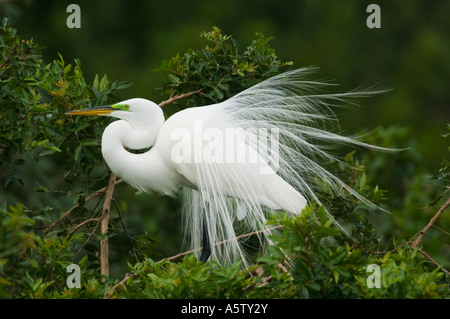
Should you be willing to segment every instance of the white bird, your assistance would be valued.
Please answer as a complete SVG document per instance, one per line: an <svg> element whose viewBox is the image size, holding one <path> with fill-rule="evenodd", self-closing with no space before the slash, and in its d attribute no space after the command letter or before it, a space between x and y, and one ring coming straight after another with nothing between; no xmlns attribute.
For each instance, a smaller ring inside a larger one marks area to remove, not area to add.
<svg viewBox="0 0 450 319"><path fill-rule="evenodd" d="M319 89L329 84L304 80L304 76L314 69L304 68L283 73L259 83L221 103L185 109L166 119L160 106L148 100L135 98L112 105L72 111L68 115L105 115L120 119L107 126L102 137L102 154L111 171L135 188L144 191L155 190L162 194L173 196L180 191L184 194L183 217L188 239L193 249L203 248L201 260L206 261L209 256L220 263L229 263L239 260L246 262L245 250L236 238L236 230L260 232L262 241L271 233L265 222L269 211L280 210L299 215L308 203L321 202L316 192L314 178L326 181L335 192L344 189L361 201L371 206L375 206L352 189L325 168L324 164L339 160L327 151L328 146L346 144L376 148L350 137L345 137L328 130L339 125L332 111L333 103L343 103L349 98L366 96L378 92L354 92L339 94L321 94ZM126 150L151 148L146 152L138 154Z"/></svg>

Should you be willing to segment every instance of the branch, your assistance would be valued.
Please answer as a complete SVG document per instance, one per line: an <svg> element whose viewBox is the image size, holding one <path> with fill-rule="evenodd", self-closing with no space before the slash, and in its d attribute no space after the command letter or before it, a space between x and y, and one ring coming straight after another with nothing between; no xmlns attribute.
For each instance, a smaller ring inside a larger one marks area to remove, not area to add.
<svg viewBox="0 0 450 319"><path fill-rule="evenodd" d="M434 224L444 212L450 205L450 197L446 202L431 219L427 225L420 231L409 240L408 243L413 249L416 249L417 247L422 241L427 232L432 228ZM414 237L416 239L413 241Z"/></svg>
<svg viewBox="0 0 450 319"><path fill-rule="evenodd" d="M98 222L96 224L94 228L91 232L88 237L84 242L79 248L78 250L73 257L72 260L73 262L76 259L83 249L88 242L89 244L89 242L91 238L95 233L97 229L100 224L100 218L98 218Z"/></svg>
<svg viewBox="0 0 450 319"><path fill-rule="evenodd" d="M164 105L170 104L174 102L188 97L193 95L201 93L204 90L202 89L199 90L186 93L173 97L172 97L167 100L163 101L158 105L161 107L166 106Z"/></svg>
<svg viewBox="0 0 450 319"><path fill-rule="evenodd" d="M280 225L267 229L265 229L249 233L243 234L232 239L229 239L218 242L213 245L215 246L219 246L225 244L230 241L233 240L238 240L253 236L258 234L283 228L284 226L285 225ZM181 253L178 254L167 258L164 258L156 263L160 263L164 261L172 261L179 258L202 249L202 247L195 249Z"/></svg>
<svg viewBox="0 0 450 319"><path fill-rule="evenodd" d="M76 232L78 229L82 227L86 224L93 222L99 223L100 221L100 219L98 218L91 218L84 221L77 225L72 229L67 237L73 236L71 235Z"/></svg>
<svg viewBox="0 0 450 319"><path fill-rule="evenodd" d="M428 224L420 231L413 236L408 242L408 244L411 248L416 249L421 243L424 237L427 233L432 227L437 227L433 225L440 217L444 212L450 205L450 197L445 203L438 211L430 220ZM450 272L437 262L423 250L419 249L417 250L421 253L428 259L433 263L440 268L440 270L444 272L445 274L450 275Z"/></svg>
<svg viewBox="0 0 450 319"><path fill-rule="evenodd" d="M74 209L80 207L80 206L79 202L77 204L65 212L59 219L59 220L54 223L51 224L45 229L44 234L45 235L55 227L61 223L65 218L67 218ZM99 195L105 193L105 192L107 188L106 186L96 191L91 195L87 197L86 197L84 202L86 203L97 197ZM120 179L120 180L115 181L115 185L117 185L123 182L124 181Z"/></svg>
<svg viewBox="0 0 450 319"><path fill-rule="evenodd" d="M450 275L450 272L447 270L441 265L437 262L430 256L427 253L421 249L417 250L421 253L428 259L433 263L440 268L440 270L444 272L445 274Z"/></svg>
<svg viewBox="0 0 450 319"><path fill-rule="evenodd" d="M9 61L10 59L16 51L18 47L18 45L16 42L13 48L10 52L8 56L0 65L0 69L1 69L6 66L6 65Z"/></svg>
<svg viewBox="0 0 450 319"><path fill-rule="evenodd" d="M110 290L105 292L103 299L109 299L109 298L119 286L122 286L126 291L126 287L125 285L129 278L137 276L140 273L138 272L134 274L131 274L127 273L123 279L118 283L111 288Z"/></svg>
<svg viewBox="0 0 450 319"><path fill-rule="evenodd" d="M116 176L112 172L107 186L105 194L105 198L102 211L103 211L101 218L101 234L106 237L100 241L100 254L101 274L107 277L109 276L109 250L107 232L108 234L108 226L110 214L110 208L115 185ZM104 278L101 280L104 281Z"/></svg>

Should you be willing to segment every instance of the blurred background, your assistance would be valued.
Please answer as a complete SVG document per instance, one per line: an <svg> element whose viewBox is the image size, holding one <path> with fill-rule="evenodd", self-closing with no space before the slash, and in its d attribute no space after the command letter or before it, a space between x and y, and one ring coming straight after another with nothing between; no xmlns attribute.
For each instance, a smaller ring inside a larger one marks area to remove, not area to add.
<svg viewBox="0 0 450 319"><path fill-rule="evenodd" d="M68 64L75 58L81 59L83 73L87 82L92 82L96 74L100 76L107 74L110 80L131 81L134 85L121 92L123 98L140 97L159 102L163 99L157 89L166 75L152 71L159 67L162 59L167 59L190 48L199 49L206 43L199 36L201 32L211 30L212 26L218 26L226 35L232 35L244 51L257 32L274 37L271 43L281 61L293 61L294 67L317 66L321 68L315 79L331 80L339 85L339 90L346 91L361 87L373 86L392 90L384 94L361 101L361 107L339 110L343 131L350 134L379 127L400 127L407 136L408 145L394 145L398 147L411 147L420 169L431 174L437 174L443 156L447 155L447 144L442 136L450 119L450 98L449 87L450 65L450 1L346 1L277 1L261 0L257 1L211 0L189 1L173 0L169 2L136 0L80 1L43 0L4 1L0 2L0 16L10 16L9 22L26 39L32 38L44 48L44 60L48 63L57 58L60 52ZM123 212L131 211L130 206L146 207L135 215L136 233L157 233L162 224L170 224L168 232L178 231L179 215L166 213L179 210L176 203L159 199L149 200L147 195L135 194L131 187L122 185L118 192L129 199L120 201ZM81 29L69 29L66 25L67 7L72 2L81 7ZM365 23L369 15L366 10L369 3L377 3L381 9L381 29L369 29ZM175 240L162 255L180 252L179 242ZM167 242L172 240L170 236L157 236ZM128 225L133 225L133 217L128 217ZM392 185L379 185L386 189Z"/></svg>

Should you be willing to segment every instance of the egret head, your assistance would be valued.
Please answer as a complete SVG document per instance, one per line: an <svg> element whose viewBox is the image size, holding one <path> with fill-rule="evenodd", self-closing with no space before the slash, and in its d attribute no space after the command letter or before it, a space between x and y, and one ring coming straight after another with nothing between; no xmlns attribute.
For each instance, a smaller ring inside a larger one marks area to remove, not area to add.
<svg viewBox="0 0 450 319"><path fill-rule="evenodd" d="M139 98L135 98L127 100L118 103L109 105L83 109L66 112L67 115L79 115L90 116L95 115L108 116L117 118L128 121L131 125L149 124L149 121L159 121L164 118L161 108L155 103L145 99Z"/></svg>

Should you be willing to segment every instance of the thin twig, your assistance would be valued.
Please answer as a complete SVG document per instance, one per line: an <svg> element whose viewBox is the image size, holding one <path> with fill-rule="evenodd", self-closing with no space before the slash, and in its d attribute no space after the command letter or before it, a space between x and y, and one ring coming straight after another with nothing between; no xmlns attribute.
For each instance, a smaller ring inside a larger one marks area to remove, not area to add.
<svg viewBox="0 0 450 319"><path fill-rule="evenodd" d="M88 219L75 226L70 232L68 236L68 237L72 236L72 234L76 232L79 228L83 227L84 225L92 222L96 222L96 223L100 222L100 219L98 218L92 218Z"/></svg>
<svg viewBox="0 0 450 319"><path fill-rule="evenodd" d="M439 227L435 225L433 225L433 228L435 228L446 235L450 236L450 233Z"/></svg>
<svg viewBox="0 0 450 319"><path fill-rule="evenodd" d="M269 232L274 230L281 229L285 226L283 225L279 225L273 227L261 230L248 233L238 236L233 239L229 239L216 243L215 246L221 245L226 243L232 240L238 240L253 236L253 235L257 235L262 233Z"/></svg>
<svg viewBox="0 0 450 319"><path fill-rule="evenodd" d="M18 47L18 45L16 42L13 48L10 52L8 56L0 65L0 69L1 69L6 66L6 65L9 61L11 57L12 57L14 53L18 53L16 51Z"/></svg>
<svg viewBox="0 0 450 319"><path fill-rule="evenodd" d="M430 220L428 224L420 231L411 238L408 243L413 249L416 249L417 247L422 241L427 232L429 231L434 224L444 212L450 205L450 197L445 203L438 211Z"/></svg>
<svg viewBox="0 0 450 319"><path fill-rule="evenodd" d="M238 240L246 238L266 232L269 232L275 230L280 229L284 227L284 225L280 225L274 227L257 231L256 231L249 233L243 234L231 239L228 239L215 243L214 246L219 246L227 243L231 241L232 240ZM195 252L202 249L202 247L199 247L199 248L188 251L166 258L162 259L156 263L160 263L164 261L171 261Z"/></svg>
<svg viewBox="0 0 450 319"><path fill-rule="evenodd" d="M450 272L447 270L441 265L437 262L423 250L421 249L417 250L421 253L428 259L433 263L440 268L440 270L444 272L445 274L450 275Z"/></svg>
<svg viewBox="0 0 450 319"><path fill-rule="evenodd" d="M134 277L138 275L138 273L132 274L127 273L123 279L118 283L111 288L110 290L105 292L103 299L108 299L120 285L121 286L126 290L126 286L125 285L129 278Z"/></svg>
<svg viewBox="0 0 450 319"><path fill-rule="evenodd" d="M115 227L120 231L123 232L128 239L129 239L132 246L134 257L135 255L136 261L139 261L138 250L135 245L134 243L135 239L131 236L129 234L126 227L121 214L120 208L116 200L113 197L113 202L116 208L119 218L123 230L122 231L119 227Z"/></svg>
<svg viewBox="0 0 450 319"><path fill-rule="evenodd" d="M85 245L89 243L92 237L95 233L100 224L100 222L96 224L94 228L91 232L88 237L79 248L78 250L73 257L72 260L73 262L76 259L81 252L85 246Z"/></svg>
<svg viewBox="0 0 450 319"><path fill-rule="evenodd" d="M178 259L187 255L193 253L202 249L202 247L196 249L194 249L180 253L176 255L166 258L163 259L155 263L160 263L166 261L172 261Z"/></svg>
<svg viewBox="0 0 450 319"><path fill-rule="evenodd" d="M158 105L161 107L166 106L164 105L170 104L174 102L188 97L193 95L201 93L203 90L204 89L199 89L199 90L186 93L176 96L170 98L167 100L163 101Z"/></svg>
<svg viewBox="0 0 450 319"><path fill-rule="evenodd" d="M428 224L420 231L413 236L408 242L408 244L411 248L416 249L421 243L424 237L431 228L434 227L439 228L433 224L440 218L440 217L444 212L450 205L450 197L445 203L430 220ZM439 267L445 274L450 275L450 272L437 262L429 255L422 249L417 250L424 255L428 259L433 263Z"/></svg>
<svg viewBox="0 0 450 319"><path fill-rule="evenodd" d="M65 218L67 218L74 209L80 207L80 206L79 202L77 204L62 214L58 221L55 222L51 224L45 229L44 234L45 235L55 227L61 223ZM106 186L96 191L91 195L85 198L84 203L86 203L90 201L98 196L102 194L106 191L107 187ZM115 181L115 185L117 185L123 182L124 181L120 179Z"/></svg>

